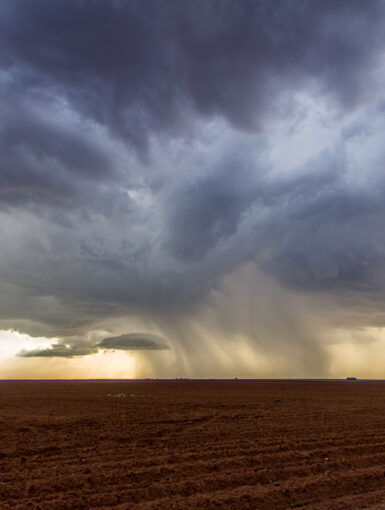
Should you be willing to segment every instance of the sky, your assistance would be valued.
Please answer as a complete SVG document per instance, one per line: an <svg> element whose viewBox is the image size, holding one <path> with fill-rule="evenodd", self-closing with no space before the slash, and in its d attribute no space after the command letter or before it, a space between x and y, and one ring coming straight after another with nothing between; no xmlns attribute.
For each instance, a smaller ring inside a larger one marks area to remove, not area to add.
<svg viewBox="0 0 385 510"><path fill-rule="evenodd" d="M385 0L174 0L0 0L0 378L31 378L240 377L263 378L342 377L385 378L385 143Z"/></svg>

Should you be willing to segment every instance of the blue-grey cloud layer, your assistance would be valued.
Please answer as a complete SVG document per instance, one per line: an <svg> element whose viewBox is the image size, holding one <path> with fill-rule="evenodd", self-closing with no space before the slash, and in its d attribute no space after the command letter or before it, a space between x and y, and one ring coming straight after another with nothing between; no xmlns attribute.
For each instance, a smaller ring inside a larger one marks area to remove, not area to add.
<svg viewBox="0 0 385 510"><path fill-rule="evenodd" d="M334 295L344 292L350 309L366 324L383 323L379 306L384 295L385 246L380 234L385 219L382 139L384 102L381 92L381 64L384 53L384 1L204 1L86 1L10 0L0 3L0 226L3 243L0 255L0 319L5 328L11 325L34 334L78 335L99 318L136 313L164 321L180 313L188 314L208 298L224 276L250 261L291 289ZM330 122L332 136L329 144L293 168L274 161L270 153L307 120L318 102L327 109L319 123ZM312 97L312 101L300 109L301 97ZM54 355L66 356L60 344Z"/></svg>

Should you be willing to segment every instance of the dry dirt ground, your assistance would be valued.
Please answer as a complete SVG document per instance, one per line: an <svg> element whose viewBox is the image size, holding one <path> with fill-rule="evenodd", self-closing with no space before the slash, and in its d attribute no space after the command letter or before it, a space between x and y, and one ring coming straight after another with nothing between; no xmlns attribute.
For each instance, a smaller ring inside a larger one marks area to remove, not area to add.
<svg viewBox="0 0 385 510"><path fill-rule="evenodd" d="M142 509L284 509L288 508L325 509L341 509L384 508L385 496L385 382L248 382L244 381L42 382L5 382L0 382L0 509L7 509Z"/></svg>

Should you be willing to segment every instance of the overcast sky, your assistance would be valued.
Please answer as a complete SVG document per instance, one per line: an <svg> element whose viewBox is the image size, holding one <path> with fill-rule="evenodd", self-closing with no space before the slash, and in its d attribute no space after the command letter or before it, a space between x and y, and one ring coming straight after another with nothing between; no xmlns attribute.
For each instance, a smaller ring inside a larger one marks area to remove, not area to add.
<svg viewBox="0 0 385 510"><path fill-rule="evenodd" d="M0 324L0 377L347 377L385 377L385 178L384 163L385 95L385 4L383 0L162 0L4 0L0 2Z"/></svg>

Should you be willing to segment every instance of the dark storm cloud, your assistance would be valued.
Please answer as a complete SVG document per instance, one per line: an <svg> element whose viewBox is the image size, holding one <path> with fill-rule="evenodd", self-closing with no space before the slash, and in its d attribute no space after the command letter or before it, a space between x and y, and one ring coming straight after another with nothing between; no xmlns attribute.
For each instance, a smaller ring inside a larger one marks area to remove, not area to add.
<svg viewBox="0 0 385 510"><path fill-rule="evenodd" d="M250 261L290 288L335 293L341 290L360 294L363 307L385 293L383 274L385 247L378 235L385 220L385 187L382 173L383 150L368 146L362 159L349 155L362 140L381 132L381 80L378 73L384 49L384 1L251 1L193 0L141 1L9 0L0 3L0 231L2 242L0 261L0 317L3 327L18 327L35 335L82 338L89 325L108 318L136 314L164 323L173 317L186 314L203 304L224 277ZM337 123L330 146L298 165L272 163L268 152L280 145L301 122L322 102L328 112L326 122ZM107 338L98 345L61 341L47 349L24 352L21 356L80 356L102 349L165 349L155 338L124 336ZM312 99L299 116L298 111L301 94ZM366 171L371 176L360 185L353 184Z"/></svg>
<svg viewBox="0 0 385 510"><path fill-rule="evenodd" d="M260 110L276 102L275 92L281 91L282 80L287 80L287 86L298 85L303 78L315 76L346 103L354 102L361 93L360 76L373 60L382 31L383 2L375 0L365 5L358 1L343 0L336 4L330 1L288 1L275 2L242 0L234 3L220 0L150 2L56 1L52 2L17 0L3 3L1 28L3 53L1 59L4 69L22 74L20 86L36 89L40 86L64 94L86 114L138 141L148 129L172 128L180 116L180 101L186 101L204 113L219 113L239 125L249 128L259 123ZM358 33L365 33L365 38L358 37Z"/></svg>
<svg viewBox="0 0 385 510"><path fill-rule="evenodd" d="M113 337L104 338L97 346L98 348L105 349L128 350L162 350L170 348L164 344L164 339L161 337L156 335L136 333L127 334Z"/></svg>
<svg viewBox="0 0 385 510"><path fill-rule="evenodd" d="M173 190L173 198L170 202L171 206L168 212L169 234L165 241L167 247L177 258L185 261L202 260L211 249L236 232L242 213L247 210L260 193L258 186L258 178L259 168L252 168L250 164L245 158L240 146L241 155L225 149L211 172L197 178L191 183L184 183Z"/></svg>
<svg viewBox="0 0 385 510"><path fill-rule="evenodd" d="M246 261L256 261L283 282L298 289L329 290L363 289L384 292L380 268L384 259L384 245L376 235L385 216L384 200L385 190L384 178L373 163L371 178L365 186L358 187L350 181L350 163L336 141L338 146L322 152L310 160L294 174L276 179L266 173L267 161L257 161L251 172L240 159L231 163L220 161L219 172L215 171L202 179L198 178L181 189L177 187L169 204L171 228L167 246L177 258L186 261L206 260L206 265L210 264L210 255L216 255L211 272L225 273L227 261L235 267ZM244 146L241 152L243 160L253 160L253 150Z"/></svg>
<svg viewBox="0 0 385 510"><path fill-rule="evenodd" d="M372 161L371 176L364 185L358 186L351 181L349 163L338 151L322 153L314 160L308 161L306 171L299 179L293 179L288 187L274 186L276 192L267 193L272 201L274 210L272 217L263 225L264 246L273 245L270 254L264 261L268 269L282 280L297 288L310 288L316 290L362 290L385 293L381 267L385 261L383 244L376 234L385 218L385 210L383 198L385 194L385 181L376 163Z"/></svg>
<svg viewBox="0 0 385 510"><path fill-rule="evenodd" d="M91 185L95 193L98 183L114 172L114 162L89 134L78 126L66 125L59 117L64 113L60 110L51 112L51 116L27 101L10 100L4 94L2 98L0 128L0 148L2 156L0 163L0 201L22 205L32 201L40 201L67 206L72 206L87 197L87 185ZM90 177L96 182L89 182Z"/></svg>
<svg viewBox="0 0 385 510"><path fill-rule="evenodd" d="M288 94L310 84L349 108L362 98L371 82L371 72L381 47L384 7L381 1L366 3L348 0L339 2L319 1L272 2L262 1L201 1L133 2L17 0L2 2L0 9L0 57L3 112L1 129L2 153L2 200L19 203L31 199L69 201L78 193L90 196L82 184L85 179L126 181L127 175L116 175L117 156L105 142L92 141L92 122L105 127L112 137L117 136L144 155L148 152L149 137L153 134L162 137L185 136L187 127L199 116L221 116L237 127L249 130L262 128L265 117L288 115ZM76 113L78 120L57 121L66 109ZM63 111L52 111L52 104L60 99ZM51 119L44 118L49 110Z"/></svg>

